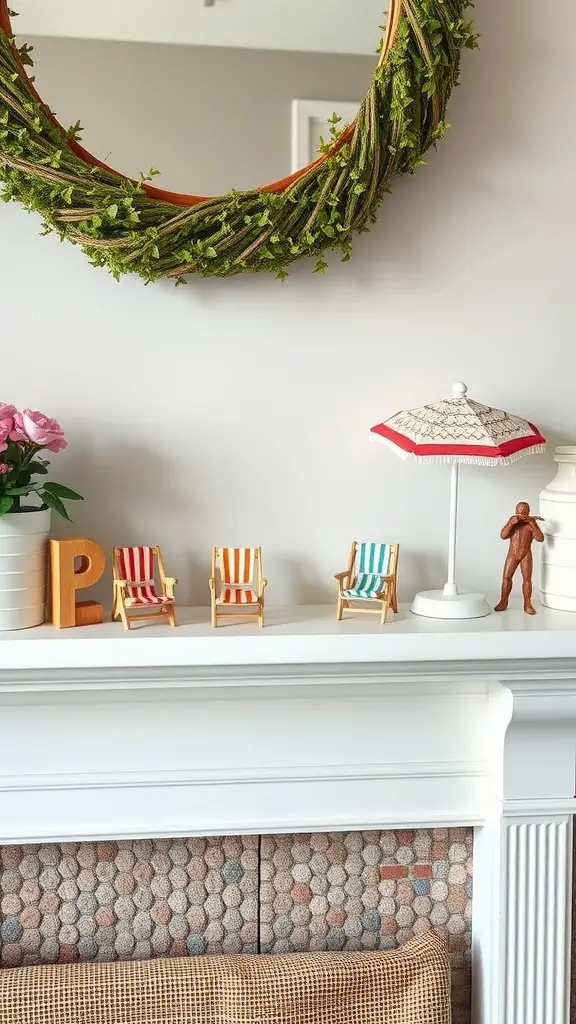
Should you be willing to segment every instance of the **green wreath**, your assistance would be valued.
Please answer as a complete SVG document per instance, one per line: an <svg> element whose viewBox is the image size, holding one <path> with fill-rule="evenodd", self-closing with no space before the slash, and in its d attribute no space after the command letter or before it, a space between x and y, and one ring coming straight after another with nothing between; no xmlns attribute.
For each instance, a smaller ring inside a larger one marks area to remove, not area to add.
<svg viewBox="0 0 576 1024"><path fill-rule="evenodd" d="M284 279L287 265L301 257L321 256L328 250L339 250L344 261L350 258L353 232L366 231L395 174L412 172L423 163L423 154L446 132L446 104L459 77L461 49L478 45L473 25L463 19L470 0L391 0L377 67L355 123L341 130L335 116L330 139L318 161L284 181L268 187L201 200L162 192L149 185L153 171L136 182L101 164L79 145L80 123L65 131L38 95L23 66L31 63L28 46L17 48L12 36L7 0L0 1L0 195L42 215L46 232L56 231L61 237L81 246L94 266L105 267L116 277L133 271L149 282L166 276L184 284L186 275L227 276L243 272L267 270ZM319 257L315 271L325 273L328 264Z"/></svg>

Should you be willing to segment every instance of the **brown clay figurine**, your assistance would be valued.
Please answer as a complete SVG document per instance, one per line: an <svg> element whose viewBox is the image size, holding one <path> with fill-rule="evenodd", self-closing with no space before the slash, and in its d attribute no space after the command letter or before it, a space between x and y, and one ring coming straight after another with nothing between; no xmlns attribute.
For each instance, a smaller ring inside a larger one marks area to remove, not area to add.
<svg viewBox="0 0 576 1024"><path fill-rule="evenodd" d="M533 568L532 541L544 542L544 536L536 521L543 521L541 517L534 517L530 515L530 505L525 502L521 502L516 506L515 515L511 517L501 531L501 539L510 541L509 549L504 568L502 581L501 600L495 608L497 612L506 611L513 583L513 578L519 565L521 569L524 610L527 614L536 615L532 602L532 574Z"/></svg>

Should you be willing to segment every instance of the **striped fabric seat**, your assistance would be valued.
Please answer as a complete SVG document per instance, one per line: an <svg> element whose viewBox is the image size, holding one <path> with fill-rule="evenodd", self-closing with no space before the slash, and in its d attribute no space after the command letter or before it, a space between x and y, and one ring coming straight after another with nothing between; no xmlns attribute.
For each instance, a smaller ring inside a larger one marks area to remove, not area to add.
<svg viewBox="0 0 576 1024"><path fill-rule="evenodd" d="M118 550L119 567L122 577L130 584L126 588L125 602L127 606L148 606L166 604L167 600L156 592L154 580L154 563L152 547L123 547Z"/></svg>
<svg viewBox="0 0 576 1024"><path fill-rule="evenodd" d="M225 588L217 599L217 603L223 605L252 605L258 603L258 598L255 592L249 589L237 588Z"/></svg>
<svg viewBox="0 0 576 1024"><path fill-rule="evenodd" d="M342 592L342 597L347 599L368 600L375 599L383 589L383 581L389 570L392 546L388 544L369 542L364 542L357 545L358 574L351 588Z"/></svg>
<svg viewBox="0 0 576 1024"><path fill-rule="evenodd" d="M353 587L342 592L342 597L350 599L374 599L383 590L383 576L378 574L371 574L363 573L358 575Z"/></svg>
<svg viewBox="0 0 576 1024"><path fill-rule="evenodd" d="M156 593L154 587L150 585L136 587L127 587L125 601L126 605L133 606L146 606L157 605L166 603L165 599Z"/></svg>

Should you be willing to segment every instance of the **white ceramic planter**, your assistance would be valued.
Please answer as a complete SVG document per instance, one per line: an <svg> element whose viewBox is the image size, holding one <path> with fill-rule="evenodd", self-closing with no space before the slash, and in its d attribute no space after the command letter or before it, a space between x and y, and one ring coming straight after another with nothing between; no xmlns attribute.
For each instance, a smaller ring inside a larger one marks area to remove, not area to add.
<svg viewBox="0 0 576 1024"><path fill-rule="evenodd" d="M50 528L50 509L16 513L10 513L0 518L0 630L24 629L41 624L45 619L48 535Z"/></svg>
<svg viewBox="0 0 576 1024"><path fill-rule="evenodd" d="M541 601L544 606L557 610L576 611L576 445L555 448L554 460L557 464L557 475L540 494L540 512L545 521L541 525L545 538L542 554L541 583Z"/></svg>

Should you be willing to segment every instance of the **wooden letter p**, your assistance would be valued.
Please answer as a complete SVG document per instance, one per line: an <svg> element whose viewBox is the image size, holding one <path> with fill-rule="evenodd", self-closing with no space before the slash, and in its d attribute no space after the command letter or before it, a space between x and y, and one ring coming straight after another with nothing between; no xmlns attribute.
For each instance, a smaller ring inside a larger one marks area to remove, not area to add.
<svg viewBox="0 0 576 1024"><path fill-rule="evenodd" d="M103 549L95 542L86 538L50 539L51 595L51 619L56 628L62 628L103 623L103 606L95 601L76 602L76 591L94 585L102 577L105 567L105 555ZM82 559L79 568L75 569L76 558Z"/></svg>

